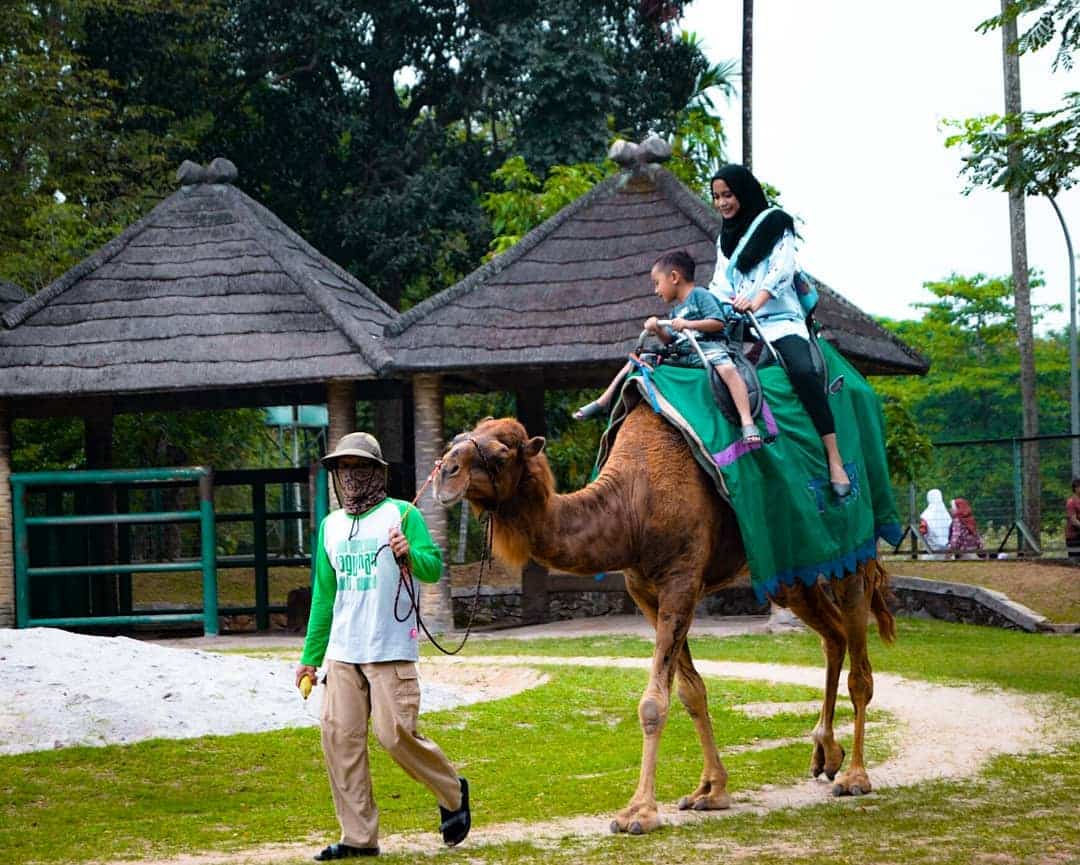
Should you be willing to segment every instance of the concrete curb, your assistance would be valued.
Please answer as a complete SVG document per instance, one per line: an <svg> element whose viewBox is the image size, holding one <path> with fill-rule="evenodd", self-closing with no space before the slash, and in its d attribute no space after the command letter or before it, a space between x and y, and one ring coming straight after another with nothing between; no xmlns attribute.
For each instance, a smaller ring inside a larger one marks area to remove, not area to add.
<svg viewBox="0 0 1080 865"><path fill-rule="evenodd" d="M1071 632L1077 629L1077 625L1056 625L1040 614L1012 600L1002 593L976 585L948 582L898 575L890 575L890 587L903 602L905 594L928 596L947 603L950 598L962 599L985 609L995 616L1005 619L1017 628L1030 632Z"/></svg>

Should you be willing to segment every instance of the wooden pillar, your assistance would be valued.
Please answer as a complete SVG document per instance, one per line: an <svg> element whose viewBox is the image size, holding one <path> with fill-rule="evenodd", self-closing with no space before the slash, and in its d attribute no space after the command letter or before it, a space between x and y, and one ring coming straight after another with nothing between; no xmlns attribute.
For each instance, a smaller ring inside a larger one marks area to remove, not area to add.
<svg viewBox="0 0 1080 865"><path fill-rule="evenodd" d="M425 374L413 377L415 456L415 476L417 490L424 483L434 464L444 451L443 428L443 393L441 376ZM448 550L447 513L427 490L417 503L433 539L443 551L443 578L436 584L424 584L421 591L421 614L429 629L434 632L445 632L453 628L453 612L448 563Z"/></svg>
<svg viewBox="0 0 1080 865"><path fill-rule="evenodd" d="M11 472L11 418L5 403L0 400L0 627L11 627L15 626L14 545L11 490L9 479Z"/></svg>
<svg viewBox="0 0 1080 865"><path fill-rule="evenodd" d="M328 434L327 448L332 451L343 436L356 431L356 389L354 381L328 381L326 387L326 397L328 412ZM340 507L332 481L329 485L329 508L333 510Z"/></svg>
<svg viewBox="0 0 1080 865"><path fill-rule="evenodd" d="M105 400L95 412L84 417L84 447L88 469L112 469L113 429L113 413L111 400ZM97 575L90 578L91 611L95 615L115 615L119 612L118 579L116 575ZM89 528L88 563L95 564L114 563L117 559L117 533L115 525ZM101 486L92 490L86 499L88 511L99 513L115 513L115 489L110 486Z"/></svg>
<svg viewBox="0 0 1080 865"><path fill-rule="evenodd" d="M410 461L405 474L406 466L405 454L407 437L411 437L409 428L404 415L405 402L400 396L375 401L374 406L375 435L380 443L383 457L390 465L388 490L390 495L401 499L410 500L414 494L413 476L414 468Z"/></svg>
<svg viewBox="0 0 1080 865"><path fill-rule="evenodd" d="M548 621L548 571L546 567L530 559L523 568L521 576L522 586L521 611L523 624L538 624ZM545 392L542 384L531 388L515 392L516 414L519 421L524 425L529 436L546 435L546 423L544 410Z"/></svg>
<svg viewBox="0 0 1080 865"><path fill-rule="evenodd" d="M86 469L112 469L112 400L105 400L83 418L83 448L86 453ZM117 561L117 526L91 526L86 533L86 551L87 565L105 565ZM115 616L120 611L118 579L116 575L98 575L90 578L90 605L93 616ZM80 511L103 514L116 512L116 491L110 486L98 486L86 491Z"/></svg>

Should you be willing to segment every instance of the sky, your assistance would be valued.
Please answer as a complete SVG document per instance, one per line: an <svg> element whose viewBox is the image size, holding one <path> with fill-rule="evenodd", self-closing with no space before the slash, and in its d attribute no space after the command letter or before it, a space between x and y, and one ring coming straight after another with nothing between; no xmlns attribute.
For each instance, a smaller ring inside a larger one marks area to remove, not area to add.
<svg viewBox="0 0 1080 865"><path fill-rule="evenodd" d="M994 191L976 191L964 197L959 150L945 148L941 120L1004 112L1001 32L975 33L976 24L1000 10L998 0L913 0L900 4L861 0L759 0L754 5L753 112L753 171L780 190L783 207L802 219L801 266L869 313L897 318L922 317L911 304L934 299L922 284L954 273L1001 275L1011 273L1007 195ZM1047 284L1033 293L1033 304L1059 303L1063 311L1049 314L1040 330L1068 325L1068 258L1061 226L1045 198L1026 199L1028 264L1042 271ZM742 0L695 0L687 8L681 27L699 34L711 63L740 59ZM1066 91L1080 90L1080 71L1051 73L1054 45L1021 58L1021 90L1024 110L1055 108ZM741 106L738 95L728 103L718 99L732 161L741 161ZM1080 251L1080 188L1064 193L1057 201Z"/></svg>

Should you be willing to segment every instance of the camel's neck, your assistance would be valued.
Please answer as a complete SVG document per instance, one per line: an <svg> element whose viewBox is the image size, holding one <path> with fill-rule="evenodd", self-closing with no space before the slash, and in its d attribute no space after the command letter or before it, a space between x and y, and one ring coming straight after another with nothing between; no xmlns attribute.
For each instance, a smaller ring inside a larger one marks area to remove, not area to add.
<svg viewBox="0 0 1080 865"><path fill-rule="evenodd" d="M530 558L548 566L574 573L591 574L628 567L634 563L638 520L631 512L629 491L617 473L606 471L584 490L564 495L555 494L527 496L504 505L496 517L496 554L517 565Z"/></svg>

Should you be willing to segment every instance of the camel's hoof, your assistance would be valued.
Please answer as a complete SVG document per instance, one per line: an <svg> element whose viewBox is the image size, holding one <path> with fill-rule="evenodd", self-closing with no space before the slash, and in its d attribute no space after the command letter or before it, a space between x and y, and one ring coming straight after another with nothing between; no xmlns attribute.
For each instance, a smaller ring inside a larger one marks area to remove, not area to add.
<svg viewBox="0 0 1080 865"><path fill-rule="evenodd" d="M865 795L863 790L859 785L855 785L850 788L850 795L856 796Z"/></svg>
<svg viewBox="0 0 1080 865"><path fill-rule="evenodd" d="M832 789L832 795L835 797L841 797L846 795L850 795L850 791L841 784L835 784Z"/></svg>
<svg viewBox="0 0 1080 865"><path fill-rule="evenodd" d="M629 834L636 835L640 835L644 834L644 830L641 823L638 821L633 821L629 826L628 830Z"/></svg>
<svg viewBox="0 0 1080 865"><path fill-rule="evenodd" d="M693 804L691 798L688 796L683 796L678 802L677 806L679 810L689 810Z"/></svg>
<svg viewBox="0 0 1080 865"><path fill-rule="evenodd" d="M609 827L612 834L619 834L622 830L622 829L617 820L612 820Z"/></svg>
<svg viewBox="0 0 1080 865"><path fill-rule="evenodd" d="M826 778L830 781L834 780L838 770L833 770L831 771L825 771Z"/></svg>

